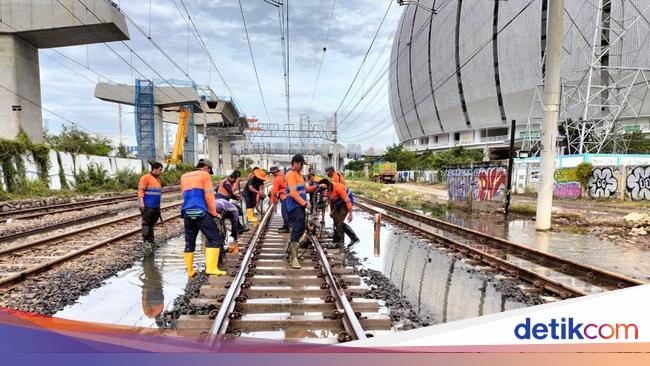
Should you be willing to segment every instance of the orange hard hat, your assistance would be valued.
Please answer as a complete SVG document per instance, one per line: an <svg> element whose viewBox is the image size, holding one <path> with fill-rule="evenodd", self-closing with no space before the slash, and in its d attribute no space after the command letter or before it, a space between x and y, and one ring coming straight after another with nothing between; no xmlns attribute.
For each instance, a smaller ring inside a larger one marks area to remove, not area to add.
<svg viewBox="0 0 650 366"><path fill-rule="evenodd" d="M254 169L254 174L258 179L262 180L266 180L267 178L267 176L265 172L261 169L256 169L255 171Z"/></svg>

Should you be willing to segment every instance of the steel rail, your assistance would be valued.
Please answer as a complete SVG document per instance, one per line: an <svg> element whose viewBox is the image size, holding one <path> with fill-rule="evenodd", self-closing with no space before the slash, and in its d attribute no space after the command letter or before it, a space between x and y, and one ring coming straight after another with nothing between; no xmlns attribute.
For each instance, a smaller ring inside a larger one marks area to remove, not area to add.
<svg viewBox="0 0 650 366"><path fill-rule="evenodd" d="M226 334L230 319L230 315L233 311L236 305L236 299L240 294L242 290L242 286L246 279L246 275L250 269L249 266L252 262L255 251L262 234L266 231L277 204L274 204L269 207L257 228L247 248L239 269L226 294L212 326L208 338L208 345L214 346L218 340L220 336Z"/></svg>
<svg viewBox="0 0 650 366"><path fill-rule="evenodd" d="M406 209L364 197L359 195L359 201L364 201L371 205L384 209L437 228L475 239L481 244L488 245L504 251L508 254L520 257L532 262L545 266L574 277L579 276L585 278L591 283L601 283L611 287L624 288L647 284L640 280L593 266L584 264L552 254L548 253L474 230L422 215Z"/></svg>
<svg viewBox="0 0 650 366"><path fill-rule="evenodd" d="M0 236L0 243L9 241L28 236L34 235L51 230L79 224L110 216L116 214L113 212L105 212L97 215L76 219L69 220L61 222L39 227L32 229L17 232L5 235Z"/></svg>
<svg viewBox="0 0 650 366"><path fill-rule="evenodd" d="M61 256L44 263L39 264L22 271L14 273L14 274L0 279L0 286L5 286L19 281L31 274L38 273L72 258L88 252L100 247L125 238L129 236L135 235L140 233L142 229L138 228L87 246ZM180 218L180 213L168 218L168 220L173 219ZM160 223L156 223L158 226Z"/></svg>
<svg viewBox="0 0 650 366"><path fill-rule="evenodd" d="M10 254L16 251L56 240L64 239L65 238L92 230L107 226L117 223L141 217L141 213L134 214L117 218L109 221L103 222L94 226L81 228L51 236L38 239L11 247L0 249L0 256ZM181 206L181 203L175 203L161 208L161 211Z"/></svg>
<svg viewBox="0 0 650 366"><path fill-rule="evenodd" d="M135 200L138 198L132 193L121 195L93 200L89 200L77 202L72 202L61 204L52 205L0 212L0 221L8 221L7 217L15 219L26 219L43 216L47 214L53 214L71 211L77 209L83 209L106 205L115 202L117 203L127 201ZM178 189L178 187L168 187L171 189L163 190L163 193L172 192Z"/></svg>
<svg viewBox="0 0 650 366"><path fill-rule="evenodd" d="M334 275L326 255L320 243L313 234L309 235L309 239L316 250L323 269L325 272L325 277L331 294L335 299L338 312L343 316L342 321L347 334L353 339L350 340L359 340L368 338L359 320L348 299L342 286Z"/></svg>
<svg viewBox="0 0 650 366"><path fill-rule="evenodd" d="M571 287L530 270L523 268L505 260L449 238L425 230L419 227L386 213L382 213L382 217L406 227L416 233L427 238L440 241L448 247L467 255L473 259L480 261L494 268L508 273L529 283L538 288L544 289L559 296L563 299L588 295L585 291ZM381 212L365 204L361 203L357 200L354 204L368 211L377 213Z"/></svg>

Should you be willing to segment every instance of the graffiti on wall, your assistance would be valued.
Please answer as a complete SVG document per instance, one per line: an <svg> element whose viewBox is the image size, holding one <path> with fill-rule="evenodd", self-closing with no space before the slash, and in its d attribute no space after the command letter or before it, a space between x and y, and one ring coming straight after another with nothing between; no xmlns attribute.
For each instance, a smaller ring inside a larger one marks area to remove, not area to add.
<svg viewBox="0 0 650 366"><path fill-rule="evenodd" d="M630 196L633 200L650 200L650 166L639 166L631 169L627 176L626 183L626 187L628 192Z"/></svg>
<svg viewBox="0 0 650 366"><path fill-rule="evenodd" d="M474 174L475 178L474 180L477 185L474 198L480 201L487 201L496 199L502 197L502 190L505 189L507 172L504 167L489 167L487 168L476 168Z"/></svg>
<svg viewBox="0 0 650 366"><path fill-rule="evenodd" d="M574 168L561 168L554 171L554 191L553 193L554 197L561 198L576 199L581 197L582 193L582 189L577 177L577 170Z"/></svg>
<svg viewBox="0 0 650 366"><path fill-rule="evenodd" d="M614 174L614 170L618 171L618 168L606 167L598 167L593 169L588 181L589 196L593 198L611 198L617 196L618 186L618 180Z"/></svg>
<svg viewBox="0 0 650 366"><path fill-rule="evenodd" d="M471 188L471 184L472 170L468 168L456 168L448 170L448 191L449 199L458 201L467 200L469 196Z"/></svg>
<svg viewBox="0 0 650 366"><path fill-rule="evenodd" d="M502 200L504 196L504 192L507 181L507 172L505 167L492 165L484 165L479 167L453 167L449 169L447 178L449 199L456 201L465 201L470 199L478 201L495 201Z"/></svg>

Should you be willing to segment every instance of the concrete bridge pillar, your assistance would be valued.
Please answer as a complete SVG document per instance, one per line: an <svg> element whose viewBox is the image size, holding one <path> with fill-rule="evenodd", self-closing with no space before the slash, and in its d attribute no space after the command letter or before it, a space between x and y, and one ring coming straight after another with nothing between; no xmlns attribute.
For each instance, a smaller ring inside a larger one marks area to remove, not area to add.
<svg viewBox="0 0 650 366"><path fill-rule="evenodd" d="M75 0L48 1L4 0L0 3L0 13L2 20L0 24L0 86L0 138L14 139L21 129L34 141L41 141L43 132L38 49L62 47L125 40L129 39L125 18L114 4L101 0L89 0L85 2L86 7L79 6Z"/></svg>
<svg viewBox="0 0 650 366"><path fill-rule="evenodd" d="M3 116L0 125L0 137L12 139L16 137L21 127L33 141L42 141L43 130L42 121L39 61L38 49L30 45L11 34L0 34L0 85L4 86L0 90L0 110Z"/></svg>
<svg viewBox="0 0 650 366"><path fill-rule="evenodd" d="M154 140L155 156L157 161L164 161L164 140L163 117L163 108L159 106L154 106Z"/></svg>
<svg viewBox="0 0 650 366"><path fill-rule="evenodd" d="M215 168L221 169L224 175L230 174L233 170L232 161L232 155L230 146L231 140L217 137L210 137L208 141L208 157L213 163Z"/></svg>

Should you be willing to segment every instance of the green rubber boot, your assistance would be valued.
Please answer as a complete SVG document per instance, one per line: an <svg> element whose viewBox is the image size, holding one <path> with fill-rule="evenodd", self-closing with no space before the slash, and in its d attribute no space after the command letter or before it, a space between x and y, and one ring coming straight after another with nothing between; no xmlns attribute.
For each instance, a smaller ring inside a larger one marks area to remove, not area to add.
<svg viewBox="0 0 650 366"><path fill-rule="evenodd" d="M300 263L298 259L298 247L299 243L295 242L290 242L289 245L289 265L294 269L300 269L301 267Z"/></svg>

